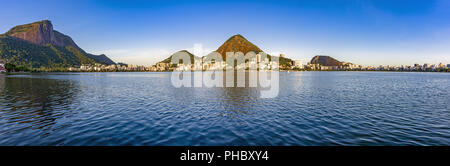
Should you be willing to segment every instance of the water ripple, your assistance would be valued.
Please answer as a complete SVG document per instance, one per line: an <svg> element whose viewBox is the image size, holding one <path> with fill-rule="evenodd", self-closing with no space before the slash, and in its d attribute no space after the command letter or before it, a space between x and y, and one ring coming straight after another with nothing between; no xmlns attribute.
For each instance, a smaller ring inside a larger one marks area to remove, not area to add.
<svg viewBox="0 0 450 166"><path fill-rule="evenodd" d="M285 73L281 72L280 77L280 92L278 98L268 99L260 99L258 88L173 88L170 83L170 73L61 73L18 76L0 76L0 145L424 145L450 145L450 83L450 74L424 73L333 72L299 72Z"/></svg>

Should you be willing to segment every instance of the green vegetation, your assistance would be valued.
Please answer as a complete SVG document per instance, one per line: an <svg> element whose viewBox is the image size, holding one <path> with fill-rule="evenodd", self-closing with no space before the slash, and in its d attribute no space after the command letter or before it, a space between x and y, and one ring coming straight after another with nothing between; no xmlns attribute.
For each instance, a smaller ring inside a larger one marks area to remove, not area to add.
<svg viewBox="0 0 450 166"><path fill-rule="evenodd" d="M67 68L81 66L82 64L93 65L96 63L108 65L115 64L114 62L104 55L96 56L85 52L75 44L70 37L54 30L51 22L47 20L41 21L23 25L16 26L4 34L0 34L0 59L4 59L11 64L18 67L22 67L33 70L43 71L64 70Z"/></svg>
<svg viewBox="0 0 450 166"><path fill-rule="evenodd" d="M311 59L311 64L319 64L325 66L341 66L342 64L343 63L329 56L318 56L320 55L313 57L312 61Z"/></svg>
<svg viewBox="0 0 450 166"><path fill-rule="evenodd" d="M293 60L292 60L288 58L282 57L278 57L279 59L278 58L279 62L279 65L281 69L287 68L291 68L291 67L293 64ZM269 60L271 61L273 56L274 57L276 56L274 56L268 55Z"/></svg>
<svg viewBox="0 0 450 166"><path fill-rule="evenodd" d="M14 27L5 34L9 35L17 33L26 32L34 28L32 27L38 25L43 24L47 24L51 21L45 20L41 21L40 21L29 24L22 25Z"/></svg>
<svg viewBox="0 0 450 166"><path fill-rule="evenodd" d="M81 50L76 49L71 46L67 46L64 48L77 57L78 61L82 64L95 64L95 61L93 59L89 58L85 55L86 54L80 51Z"/></svg>
<svg viewBox="0 0 450 166"><path fill-rule="evenodd" d="M292 60L288 58L280 57L279 60L279 65L282 67L290 68L292 66L293 62Z"/></svg>
<svg viewBox="0 0 450 166"><path fill-rule="evenodd" d="M28 72L32 71L32 70L24 66L20 65L16 66L16 65L10 63L6 63L5 66L6 70L9 72Z"/></svg>

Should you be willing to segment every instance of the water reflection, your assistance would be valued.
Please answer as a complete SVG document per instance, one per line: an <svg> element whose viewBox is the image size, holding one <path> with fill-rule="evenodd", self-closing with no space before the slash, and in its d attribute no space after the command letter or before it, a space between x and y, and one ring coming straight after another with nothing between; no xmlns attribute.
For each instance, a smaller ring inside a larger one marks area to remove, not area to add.
<svg viewBox="0 0 450 166"><path fill-rule="evenodd" d="M4 76L0 78L0 106L1 110L0 114L2 118L7 123L1 123L1 133L14 133L29 129L36 129L41 131L41 136L48 134L58 119L63 118L67 118L73 115L76 111L75 109L70 107L79 90L78 86L75 82L67 80L62 80L39 78L15 77L6 77Z"/></svg>
<svg viewBox="0 0 450 166"><path fill-rule="evenodd" d="M244 117L252 112L257 111L252 107L256 104L259 97L260 90L260 86L254 87L250 87L250 82L257 82L259 77L251 77L249 72L241 72L235 71L234 73L224 72L223 77L225 84L224 86L231 83L235 87L225 87L220 89L217 98L222 98L225 111L226 112L220 115L227 116L232 118L237 119ZM238 78L240 75L245 76L245 87L238 87Z"/></svg>
<svg viewBox="0 0 450 166"><path fill-rule="evenodd" d="M256 77L251 77L248 71L239 73L237 70L234 73L224 72L220 75L223 81L223 87L214 87L208 88L203 85L203 87L182 87L178 88L169 85L167 89L161 89L177 100L176 104L185 107L191 107L196 104L206 102L211 104L209 105L197 105L196 107L202 108L202 107L206 108L215 107L216 115L229 117L233 119L238 119L243 118L252 112L257 111L254 107L260 98L260 92L263 88L258 85L257 87L250 87L250 82L252 81L257 82L259 78L258 72L256 72ZM245 87L238 87L238 77L241 73L245 79ZM191 79L191 85L195 85L195 78L199 73L194 72L192 73L186 73ZM232 87L227 87L227 85L235 85ZM201 71L200 74L204 74ZM216 75L212 76L216 78Z"/></svg>

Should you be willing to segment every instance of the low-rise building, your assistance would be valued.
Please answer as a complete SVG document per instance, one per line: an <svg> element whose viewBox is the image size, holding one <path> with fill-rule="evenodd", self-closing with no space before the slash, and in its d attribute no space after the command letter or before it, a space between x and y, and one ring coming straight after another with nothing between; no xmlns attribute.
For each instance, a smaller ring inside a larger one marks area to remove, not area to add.
<svg viewBox="0 0 450 166"><path fill-rule="evenodd" d="M170 63L166 63L160 62L156 64L156 67L158 71L168 71L171 66L171 64Z"/></svg>
<svg viewBox="0 0 450 166"><path fill-rule="evenodd" d="M352 70L361 69L362 66L348 62L343 62L342 65L343 68L347 70Z"/></svg>
<svg viewBox="0 0 450 166"><path fill-rule="evenodd" d="M333 66L320 66L320 70L333 70Z"/></svg>

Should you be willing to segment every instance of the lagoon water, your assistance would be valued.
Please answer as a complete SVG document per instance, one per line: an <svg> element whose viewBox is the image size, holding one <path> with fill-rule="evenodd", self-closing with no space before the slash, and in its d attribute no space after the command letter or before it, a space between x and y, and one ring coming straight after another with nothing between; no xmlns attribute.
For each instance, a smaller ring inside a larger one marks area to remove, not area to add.
<svg viewBox="0 0 450 166"><path fill-rule="evenodd" d="M280 89L278 97L265 99L259 97L259 88L173 88L170 79L171 73L62 73L19 75L0 75L0 145L450 145L450 74L446 73L347 72L280 72Z"/></svg>

